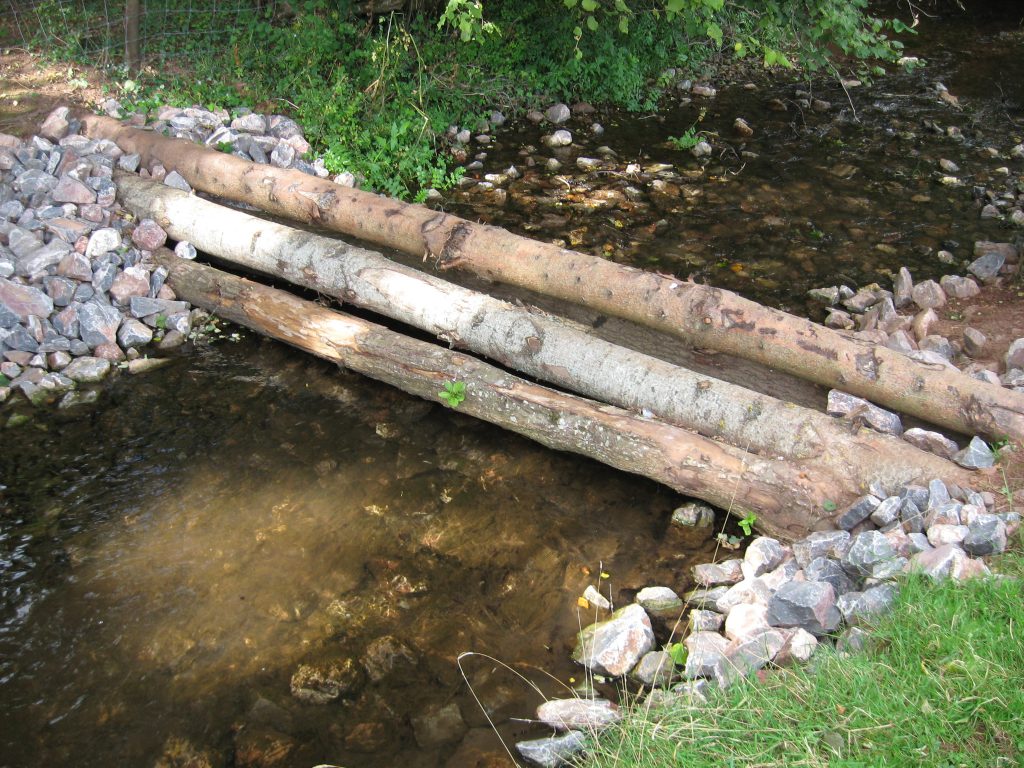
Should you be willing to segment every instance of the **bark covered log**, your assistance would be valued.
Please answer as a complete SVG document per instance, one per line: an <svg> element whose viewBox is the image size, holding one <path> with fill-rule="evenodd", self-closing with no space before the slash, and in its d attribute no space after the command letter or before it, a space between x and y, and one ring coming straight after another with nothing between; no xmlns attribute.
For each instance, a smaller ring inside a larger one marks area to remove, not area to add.
<svg viewBox="0 0 1024 768"><path fill-rule="evenodd" d="M826 523L825 501L849 502L858 494L849 478L833 476L810 463L767 460L674 426L534 384L464 354L406 336L277 290L192 262L182 261L163 248L155 258L169 270L168 283L178 296L227 319L425 399L438 402L444 382L456 380L466 384L466 398L457 410L521 434L552 448L582 454L622 470L652 478L683 494L699 498L738 515L757 514L757 527L768 534L790 540Z"/></svg>
<svg viewBox="0 0 1024 768"><path fill-rule="evenodd" d="M661 419L766 458L807 459L835 474L848 474L857 482L878 481L888 488L938 477L960 485L970 484L972 473L903 441L688 370L592 336L581 327L558 318L477 293L388 260L378 253L266 221L128 174L118 174L118 199L137 216L154 218L174 238L188 240L207 253L240 266L286 280L424 330L455 346L462 346L513 369L589 397Z"/></svg>
<svg viewBox="0 0 1024 768"><path fill-rule="evenodd" d="M939 366L916 362L896 351L848 338L834 330L739 297L731 292L647 272L518 236L499 228L473 223L444 213L344 187L297 172L257 164L184 141L125 126L107 117L85 116L82 123L88 136L113 140L125 151L141 154L145 162L157 161L178 171L195 188L277 214L349 234L372 243L433 259L439 269L462 268L486 277L582 304L683 338L694 345L729 352L868 399L958 432L1024 439L1024 399L1022 395Z"/></svg>

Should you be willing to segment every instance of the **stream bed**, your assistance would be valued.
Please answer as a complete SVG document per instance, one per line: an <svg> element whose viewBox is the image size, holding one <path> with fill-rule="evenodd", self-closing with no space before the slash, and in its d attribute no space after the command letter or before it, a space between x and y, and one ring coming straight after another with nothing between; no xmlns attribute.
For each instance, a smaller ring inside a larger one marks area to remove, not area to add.
<svg viewBox="0 0 1024 768"><path fill-rule="evenodd" d="M42 765L111 766L455 766L511 764L487 719L509 743L542 733L526 721L541 698L518 674L549 695L564 695L579 672L568 659L576 631L591 620L575 600L592 583L624 605L636 590L654 583L685 591L691 565L709 559L715 545L671 528L669 514L686 499L660 486L533 443L312 359L282 345L243 334L189 347L168 366L138 377L121 376L105 385L96 404L45 412L8 431L0 460L0 768ZM468 184L442 202L445 209L627 263L702 280L796 312L820 312L805 302L809 287L882 281L904 264L920 279L961 271L975 241L1020 237L1006 221L979 218L985 192L1013 186L1022 162L1006 157L1022 130L1024 87L1021 26L1007 16L939 21L910 49L930 66L849 91L828 80L804 96L805 85L767 79L673 107L660 116L597 114L570 124L578 142L563 151L540 148L541 127L524 122L497 135L475 177L519 167L522 176L492 185ZM705 164L665 142L694 125L715 150ZM939 158L958 164L957 185L939 183ZM940 79L965 102L962 111L936 97ZM332 688L338 698L319 704L301 690ZM732 126L740 116L755 130L752 137L737 137ZM564 164L559 173L544 170L551 155ZM594 120L606 130L584 139Z"/></svg>

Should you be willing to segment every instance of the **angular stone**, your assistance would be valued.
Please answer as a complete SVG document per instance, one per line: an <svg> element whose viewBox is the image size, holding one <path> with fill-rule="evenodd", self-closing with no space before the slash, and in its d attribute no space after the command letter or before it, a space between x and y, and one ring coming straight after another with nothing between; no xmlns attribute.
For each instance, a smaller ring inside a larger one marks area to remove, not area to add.
<svg viewBox="0 0 1024 768"><path fill-rule="evenodd" d="M671 525L687 528L705 528L714 526L715 514L713 509L707 505L697 502L691 502L674 510L671 517Z"/></svg>
<svg viewBox="0 0 1024 768"><path fill-rule="evenodd" d="M568 130L561 129L555 131L551 134L543 137L542 141L545 145L553 148L567 146L571 145L573 140L572 135Z"/></svg>
<svg viewBox="0 0 1024 768"><path fill-rule="evenodd" d="M101 381L110 373L111 366L109 361L93 357L85 356L74 359L63 371L64 375L77 383L93 383Z"/></svg>
<svg viewBox="0 0 1024 768"><path fill-rule="evenodd" d="M767 606L760 603L742 603L732 608L725 620L725 636L730 640L748 637L769 628L769 623L767 619Z"/></svg>
<svg viewBox="0 0 1024 768"><path fill-rule="evenodd" d="M70 279L59 277L48 276L42 279L48 296L53 300L55 307L66 307L71 303L76 289L76 283Z"/></svg>
<svg viewBox="0 0 1024 768"><path fill-rule="evenodd" d="M122 242L121 237L117 230L110 228L101 228L92 233L89 239L85 254L86 258L93 259L118 248Z"/></svg>
<svg viewBox="0 0 1024 768"><path fill-rule="evenodd" d="M459 741L465 734L468 729L457 703L452 702L442 707L433 709L411 718L414 735L418 746L422 749L433 749L443 745Z"/></svg>
<svg viewBox="0 0 1024 768"><path fill-rule="evenodd" d="M144 295L130 297L130 311L132 316L136 318L142 318L154 315L162 315L166 317L181 312L187 312L189 308L188 302L151 298Z"/></svg>
<svg viewBox="0 0 1024 768"><path fill-rule="evenodd" d="M806 663L811 659L819 644L816 637L802 628L798 627L788 633L783 646L773 659L773 663L781 667L789 666L795 663Z"/></svg>
<svg viewBox="0 0 1024 768"><path fill-rule="evenodd" d="M938 316L933 309L925 309L915 315L912 326L914 337L918 340L922 339L930 334L931 329L939 320Z"/></svg>
<svg viewBox="0 0 1024 768"><path fill-rule="evenodd" d="M945 275L940 279L940 285L944 292L947 296L959 299L965 299L977 296L980 292L980 288L974 280L968 277Z"/></svg>
<svg viewBox="0 0 1024 768"><path fill-rule="evenodd" d="M902 433L902 424L899 417L895 414L880 408L861 398L836 390L830 390L827 399L827 411L829 415L854 419L861 421L877 431L898 436Z"/></svg>
<svg viewBox="0 0 1024 768"><path fill-rule="evenodd" d="M922 508L935 509L951 502L951 498L949 490L941 480L936 478L929 481L928 490L927 502ZM923 505L915 498L915 502L920 508Z"/></svg>
<svg viewBox="0 0 1024 768"><path fill-rule="evenodd" d="M767 603L772 591L764 582L762 578L746 579L731 587L716 602L716 609L724 613L728 613L737 605L744 603Z"/></svg>
<svg viewBox="0 0 1024 768"><path fill-rule="evenodd" d="M989 251L973 261L968 265L967 270L984 283L992 282L998 275L1006 261L1005 253L997 251Z"/></svg>
<svg viewBox="0 0 1024 768"><path fill-rule="evenodd" d="M902 436L906 441L919 448L947 459L951 459L958 449L958 444L939 433L915 427L905 431Z"/></svg>
<svg viewBox="0 0 1024 768"><path fill-rule="evenodd" d="M801 627L812 634L818 636L830 633L838 627L841 617L836 606L836 593L831 583L823 581L817 582L792 582L782 586L768 602L767 619L772 626L781 627Z"/></svg>
<svg viewBox="0 0 1024 768"><path fill-rule="evenodd" d="M673 684L678 678L678 672L670 654L664 651L651 651L644 656L630 674L634 680L649 688L664 688Z"/></svg>
<svg viewBox="0 0 1024 768"><path fill-rule="evenodd" d="M361 680L361 672L351 658L315 665L301 664L291 678L290 687L292 696L304 703L313 704L325 704L353 691Z"/></svg>
<svg viewBox="0 0 1024 768"><path fill-rule="evenodd" d="M706 608L720 612L724 611L718 611L718 601L723 598L730 591L731 587L720 586L712 588L698 588L693 590L686 594L686 603L697 608Z"/></svg>
<svg viewBox="0 0 1024 768"><path fill-rule="evenodd" d="M836 527L847 532L867 519L877 508L881 501L872 495L865 495L855 501L842 513L835 519Z"/></svg>
<svg viewBox="0 0 1024 768"><path fill-rule="evenodd" d="M538 719L556 730L567 731L578 729L589 731L599 730L620 721L622 717L619 706L605 699L568 698L570 699L551 699L538 706L536 713Z"/></svg>
<svg viewBox="0 0 1024 768"><path fill-rule="evenodd" d="M544 113L545 118L549 121L555 124L560 124L569 120L571 116L571 112L568 106L563 103L557 103L547 109Z"/></svg>
<svg viewBox="0 0 1024 768"><path fill-rule="evenodd" d="M922 309L931 309L944 306L946 302L946 296L940 285L933 280L926 280L914 286L912 293L913 302Z"/></svg>
<svg viewBox="0 0 1024 768"><path fill-rule="evenodd" d="M953 461L966 468L973 469L989 468L995 466L995 456L988 444L976 435L967 446L952 457Z"/></svg>
<svg viewBox="0 0 1024 768"><path fill-rule="evenodd" d="M66 175L61 177L51 193L52 199L58 203L72 203L80 205L90 204L96 202L96 193L82 182Z"/></svg>
<svg viewBox="0 0 1024 768"><path fill-rule="evenodd" d="M841 558L845 554L851 540L851 534L845 530L814 532L803 539L793 544L793 550L796 561L802 568L806 568L809 563L819 557L830 556L836 559Z"/></svg>
<svg viewBox="0 0 1024 768"><path fill-rule="evenodd" d="M805 577L808 582L826 582L832 585L835 594L839 596L855 589L855 585L843 569L839 561L831 558L819 557L810 562L804 569Z"/></svg>
<svg viewBox="0 0 1024 768"><path fill-rule="evenodd" d="M966 327L963 331L963 348L965 353L972 358L976 358L983 355L987 344L987 338L983 332L971 327Z"/></svg>
<svg viewBox="0 0 1024 768"><path fill-rule="evenodd" d="M912 295L913 283L911 274L906 267L901 267L897 275L894 279L893 296L893 303L896 308L902 308L910 305L913 301Z"/></svg>
<svg viewBox="0 0 1024 768"><path fill-rule="evenodd" d="M19 321L26 322L30 316L47 317L53 310L53 300L42 291L36 288L12 282L4 278L0 278L0 306L8 312L17 317Z"/></svg>
<svg viewBox="0 0 1024 768"><path fill-rule="evenodd" d="M897 496L892 496L884 499L871 514L870 518L872 522L880 527L888 525L899 519L901 503L901 499Z"/></svg>
<svg viewBox="0 0 1024 768"><path fill-rule="evenodd" d="M591 584L584 590L583 597L592 605L603 610L610 610L611 604L607 598L603 595Z"/></svg>
<svg viewBox="0 0 1024 768"><path fill-rule="evenodd" d="M146 218L141 220L132 232L132 240L138 247L152 252L164 245L167 238L165 231L153 219Z"/></svg>
<svg viewBox="0 0 1024 768"><path fill-rule="evenodd" d="M39 131L39 135L51 141L56 142L67 136L70 127L69 120L69 108L65 106L59 106L51 111L41 125Z"/></svg>
<svg viewBox="0 0 1024 768"><path fill-rule="evenodd" d="M955 351L947 338L939 335L928 335L919 341L919 349L922 351L933 352L941 356L947 360L952 360L955 355Z"/></svg>
<svg viewBox="0 0 1024 768"><path fill-rule="evenodd" d="M1015 369L1024 369L1024 338L1018 338L1011 343L1004 359L1005 364L1008 371Z"/></svg>
<svg viewBox="0 0 1024 768"><path fill-rule="evenodd" d="M717 563L699 564L693 568L693 575L696 583L703 586L730 585L735 584L743 579L742 562L738 558Z"/></svg>
<svg viewBox="0 0 1024 768"><path fill-rule="evenodd" d="M561 736L518 742L514 745L522 757L540 768L559 768L565 765L571 764L576 757L583 753L586 747L586 739L583 733L578 731L572 731Z"/></svg>
<svg viewBox="0 0 1024 768"><path fill-rule="evenodd" d="M732 641L726 649L724 658L714 669L714 679L723 690L736 681L765 666L774 659L785 644L786 637L781 631L772 628L751 636Z"/></svg>
<svg viewBox="0 0 1024 768"><path fill-rule="evenodd" d="M1003 552L1007 545L1007 527L1004 521L996 515L987 513L981 513L973 516L968 526L968 532L962 543L964 550L969 554L976 557Z"/></svg>
<svg viewBox="0 0 1024 768"><path fill-rule="evenodd" d="M876 531L866 531L857 535L843 560L844 565L850 573L862 576L872 576L879 566L897 557L895 550L883 533Z"/></svg>
<svg viewBox="0 0 1024 768"><path fill-rule="evenodd" d="M613 677L621 676L629 672L644 654L653 648L655 640L649 617L640 605L632 604L616 611L608 620L590 625L579 633L576 646L573 653L573 659L595 672Z"/></svg>
<svg viewBox="0 0 1024 768"><path fill-rule="evenodd" d="M911 559L911 567L936 580L940 580L951 576L954 571L960 572L963 568L963 563L970 558L965 551L955 544L947 544L914 555Z"/></svg>
<svg viewBox="0 0 1024 768"><path fill-rule="evenodd" d="M694 632L685 639L684 644L687 650L687 654L684 672L684 676L689 679L714 677L716 668L723 662L729 642L722 635L715 632Z"/></svg>
<svg viewBox="0 0 1024 768"><path fill-rule="evenodd" d="M61 276L84 282L90 282L92 279L92 270L90 262L85 256L74 251L69 251L61 260L57 266L57 274Z"/></svg>
<svg viewBox="0 0 1024 768"><path fill-rule="evenodd" d="M745 578L752 579L774 569L779 566L787 555L787 551L777 540L767 537L757 537L748 547L745 553L742 568Z"/></svg>
<svg viewBox="0 0 1024 768"><path fill-rule="evenodd" d="M650 614L662 618L676 618L680 616L684 606L683 602L674 591L667 587L655 586L642 589L636 595L635 602Z"/></svg>
<svg viewBox="0 0 1024 768"><path fill-rule="evenodd" d="M117 309L109 306L92 303L86 303L79 309L78 314L81 338L92 348L105 344L114 344L116 340L116 334L121 321L121 316Z"/></svg>
<svg viewBox="0 0 1024 768"><path fill-rule="evenodd" d="M109 289L110 296L119 304L126 305L135 297L147 297L150 286L150 275L148 271L140 267L129 267L116 275Z"/></svg>
<svg viewBox="0 0 1024 768"><path fill-rule="evenodd" d="M721 629L724 620L724 616L716 611L699 609L692 609L688 617L690 628L692 632L699 632L703 631L716 632Z"/></svg>
<svg viewBox="0 0 1024 768"><path fill-rule="evenodd" d="M956 524L936 524L928 527L927 536L929 542L933 547L937 547L949 544L961 544L969 532L968 526Z"/></svg>
<svg viewBox="0 0 1024 768"><path fill-rule="evenodd" d="M117 340L119 345L124 349L144 346L150 343L153 336L153 332L150 328L140 321L133 318L127 318L122 323L117 333Z"/></svg>

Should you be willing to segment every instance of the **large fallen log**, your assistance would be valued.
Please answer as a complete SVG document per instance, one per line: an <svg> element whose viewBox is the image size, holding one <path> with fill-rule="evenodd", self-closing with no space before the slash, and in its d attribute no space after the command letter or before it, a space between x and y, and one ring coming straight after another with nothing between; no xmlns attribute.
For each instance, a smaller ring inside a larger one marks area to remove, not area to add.
<svg viewBox="0 0 1024 768"><path fill-rule="evenodd" d="M109 118L88 115L82 119L87 136L115 141L125 152L141 154L146 164L156 161L179 172L194 188L236 201L249 203L267 211L348 234L370 242L433 259L440 269L465 268L486 277L592 307L683 338L695 346L723 350L865 398L959 432L1024 439L1024 396L943 367L916 362L898 352L847 337L831 329L745 299L730 292L643 271L529 239L432 210L333 184L304 174L255 163L147 131L124 126Z"/></svg>
<svg viewBox="0 0 1024 768"><path fill-rule="evenodd" d="M790 540L826 523L828 501L850 502L856 494L849 477L835 477L805 463L767 460L670 425L532 383L459 352L414 339L280 291L192 262L182 261L163 248L154 257L169 270L168 282L178 296L222 317L420 397L439 403L444 382L457 381L465 383L465 399L457 410L495 424L554 448L588 456L613 467L651 478L686 495L697 497L740 516L755 512L757 526L767 534Z"/></svg>
<svg viewBox="0 0 1024 768"><path fill-rule="evenodd" d="M939 477L959 485L969 485L973 473L897 439L705 376L592 336L576 324L469 290L386 259L376 252L257 218L130 174L117 174L118 200L137 216L154 218L175 239L186 239L205 252L245 268L277 277L410 325L511 368L594 399L649 415L767 458L807 460L833 474L846 474L865 485L876 480L889 488Z"/></svg>

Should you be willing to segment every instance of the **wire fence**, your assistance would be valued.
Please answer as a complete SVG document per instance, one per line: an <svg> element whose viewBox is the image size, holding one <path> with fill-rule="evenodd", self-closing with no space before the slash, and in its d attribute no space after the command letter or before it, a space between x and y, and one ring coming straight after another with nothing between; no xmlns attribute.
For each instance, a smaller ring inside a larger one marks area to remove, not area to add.
<svg viewBox="0 0 1024 768"><path fill-rule="evenodd" d="M149 62L166 53L179 51L196 42L211 45L228 38L232 32L261 19L272 19L277 0L129 0L0 0L0 46L21 47L44 53L55 52L85 57L93 64L103 66L132 63L126 57L135 31L142 61Z"/></svg>

